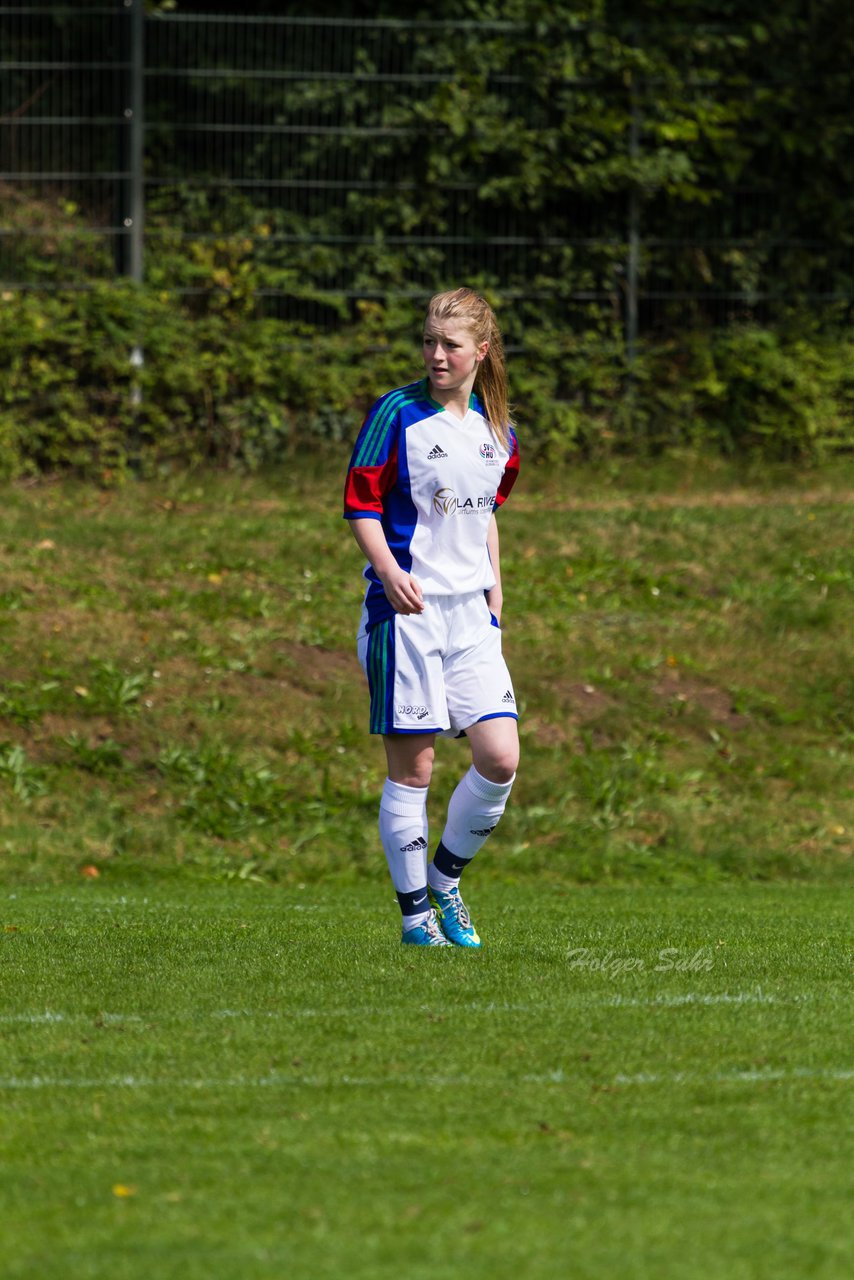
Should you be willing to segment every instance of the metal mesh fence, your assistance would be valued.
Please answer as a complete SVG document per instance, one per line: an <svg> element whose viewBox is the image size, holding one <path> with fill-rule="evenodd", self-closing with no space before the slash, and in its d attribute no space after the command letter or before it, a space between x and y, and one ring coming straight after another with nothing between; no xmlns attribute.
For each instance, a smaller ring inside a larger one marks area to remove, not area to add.
<svg viewBox="0 0 854 1280"><path fill-rule="evenodd" d="M747 191L728 201L719 226L707 212L668 238L666 209L640 209L637 202L565 192L546 219L501 197L502 175L494 157L440 174L442 198L436 196L437 176L418 167L437 86L452 91L460 76L452 58L436 61L436 42L452 43L469 24L184 12L143 16L141 0L88 6L45 3L0 6L0 210L0 282L5 289L82 288L119 274L134 274L201 307L217 294L252 289L273 315L331 327L352 315L355 303L374 298L420 300L445 283L477 283L519 302L519 332L544 309L577 327L648 329L693 318L716 322L784 299L787 245L764 235L768 193ZM483 21L477 38L507 47L504 73L493 74L488 91L507 108L511 125L535 131L550 109L530 77L514 70L514 24ZM802 297L847 296L852 274L819 271L801 286ZM818 268L829 246L815 242ZM616 82L609 90L618 96L629 91Z"/></svg>
<svg viewBox="0 0 854 1280"><path fill-rule="evenodd" d="M128 179L130 118L126 115L129 63L130 9L80 6L73 10L29 4L0 9L0 53L3 73L0 79L0 199L3 215L0 242L0 275L5 287L78 287L97 277L110 277L122 263L124 242L129 232L121 215Z"/></svg>

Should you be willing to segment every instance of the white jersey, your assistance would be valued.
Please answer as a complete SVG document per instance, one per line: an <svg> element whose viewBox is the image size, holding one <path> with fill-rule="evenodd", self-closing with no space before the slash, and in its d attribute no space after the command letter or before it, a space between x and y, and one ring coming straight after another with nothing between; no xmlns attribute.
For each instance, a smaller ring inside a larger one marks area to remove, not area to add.
<svg viewBox="0 0 854 1280"><path fill-rule="evenodd" d="M488 590L495 582L487 547L487 536L491 515L506 499L518 474L519 458L516 436L511 433L510 450L503 448L491 431L479 400L473 395L463 420L430 398L426 379L382 396L366 417L353 451L345 493L345 518L380 518L390 548L399 566L416 577L425 595L461 595ZM369 584L366 600L369 626L374 626L394 612L370 564L364 572Z"/></svg>

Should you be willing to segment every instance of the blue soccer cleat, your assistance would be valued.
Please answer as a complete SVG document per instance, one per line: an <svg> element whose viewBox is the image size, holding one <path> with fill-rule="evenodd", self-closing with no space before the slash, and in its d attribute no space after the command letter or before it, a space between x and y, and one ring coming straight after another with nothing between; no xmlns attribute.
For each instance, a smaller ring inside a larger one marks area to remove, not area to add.
<svg viewBox="0 0 854 1280"><path fill-rule="evenodd" d="M451 945L439 926L435 912L431 911L427 919L422 923L409 930L404 930L402 934L402 943L412 945L446 947Z"/></svg>
<svg viewBox="0 0 854 1280"><path fill-rule="evenodd" d="M471 920L458 888L454 888L449 891L442 891L428 887L428 893L442 932L447 940L457 946L478 948L483 944Z"/></svg>

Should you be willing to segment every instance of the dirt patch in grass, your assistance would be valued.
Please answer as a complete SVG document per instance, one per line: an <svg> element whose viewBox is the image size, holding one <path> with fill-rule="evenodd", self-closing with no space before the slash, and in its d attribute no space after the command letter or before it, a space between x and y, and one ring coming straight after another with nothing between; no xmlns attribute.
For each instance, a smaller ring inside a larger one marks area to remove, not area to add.
<svg viewBox="0 0 854 1280"><path fill-rule="evenodd" d="M61 713L47 712L42 718L38 728L29 734L33 741L48 739L65 739L76 733L87 745L94 746L116 737L118 732L116 725L104 718L93 719L82 715L76 716Z"/></svg>
<svg viewBox="0 0 854 1280"><path fill-rule="evenodd" d="M735 708L730 694L725 690L701 682L676 670L669 670L660 676L653 689L654 694L663 702L675 702L702 709L713 722L734 730L743 729L750 723L750 718Z"/></svg>
<svg viewBox="0 0 854 1280"><path fill-rule="evenodd" d="M341 653L295 644L284 650L280 644L255 657L255 671L201 670L185 660L171 659L161 664L161 678L151 692L157 717L156 730L163 739L174 739L220 732L219 725L227 726L227 732L234 741L257 746L279 743L297 729L313 732L323 723L333 702L339 714L351 704L347 693L365 680L356 661Z"/></svg>
<svg viewBox="0 0 854 1280"><path fill-rule="evenodd" d="M577 730L597 720L614 705L613 700L589 683L575 682L555 682L554 697L564 716L559 724L536 716L526 716L523 723L523 731L533 734L539 744L545 746L563 746L573 741L577 734Z"/></svg>
<svg viewBox="0 0 854 1280"><path fill-rule="evenodd" d="M319 693L329 685L363 681L363 675L355 652L296 643L285 649L276 649L277 656L286 660L281 674L282 679L296 688L312 693Z"/></svg>
<svg viewBox="0 0 854 1280"><path fill-rule="evenodd" d="M598 718L613 704L613 700L589 683L573 682L559 688L558 694L563 704L568 708L571 720L577 724L585 724Z"/></svg>
<svg viewBox="0 0 854 1280"><path fill-rule="evenodd" d="M38 609L35 601L28 616L18 615L21 640L26 649L23 655L25 665L19 678L27 679L32 667L31 655L34 643L49 651L53 660L76 665L81 662L112 661L119 665L139 663L149 658L158 624L174 626L174 622L166 615L150 611L144 618L124 609L112 607L85 609L72 607Z"/></svg>

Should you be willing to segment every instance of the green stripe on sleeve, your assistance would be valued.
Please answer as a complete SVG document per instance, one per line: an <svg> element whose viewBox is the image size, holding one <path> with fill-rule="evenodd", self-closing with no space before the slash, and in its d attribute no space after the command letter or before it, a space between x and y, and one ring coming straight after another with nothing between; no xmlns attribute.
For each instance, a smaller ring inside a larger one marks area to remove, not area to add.
<svg viewBox="0 0 854 1280"><path fill-rule="evenodd" d="M407 404L416 402L419 398L420 384L415 384L391 393L378 412L364 440L353 465L359 467L378 465L381 447L389 427L396 413Z"/></svg>
<svg viewBox="0 0 854 1280"><path fill-rule="evenodd" d="M400 393L396 393L388 398L377 413L364 440L354 463L358 467L378 465L381 446L396 412L403 402L403 398Z"/></svg>

